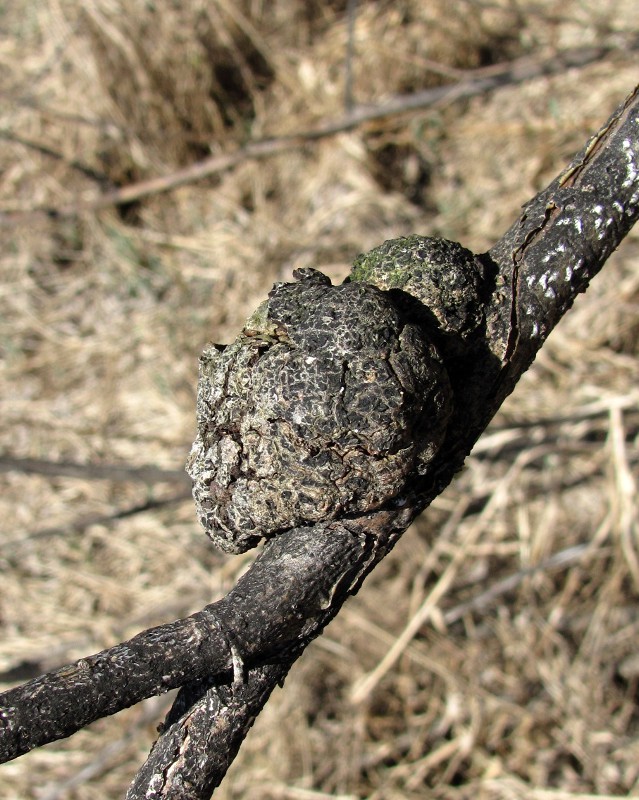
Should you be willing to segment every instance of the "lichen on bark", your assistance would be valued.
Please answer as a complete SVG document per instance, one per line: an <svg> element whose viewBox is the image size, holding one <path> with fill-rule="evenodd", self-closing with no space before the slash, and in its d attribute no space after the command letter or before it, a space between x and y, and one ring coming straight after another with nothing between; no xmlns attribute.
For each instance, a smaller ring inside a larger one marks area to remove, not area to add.
<svg viewBox="0 0 639 800"><path fill-rule="evenodd" d="M241 552L284 529L402 504L402 491L411 475L423 473L443 442L454 399L444 362L424 326L411 319L388 291L355 280L334 287L328 278L314 270L299 270L296 283L278 283L231 346L208 345L201 358L197 406L198 432L187 463L199 518L210 538L227 552Z"/></svg>
<svg viewBox="0 0 639 800"><path fill-rule="evenodd" d="M464 339L471 335L483 319L484 308L482 287L485 281L484 268L480 260L470 251L457 242L435 237L412 235L390 240L368 252L358 256L353 265L350 280L374 285L385 290L400 290L421 303L429 316L432 326L445 336Z"/></svg>

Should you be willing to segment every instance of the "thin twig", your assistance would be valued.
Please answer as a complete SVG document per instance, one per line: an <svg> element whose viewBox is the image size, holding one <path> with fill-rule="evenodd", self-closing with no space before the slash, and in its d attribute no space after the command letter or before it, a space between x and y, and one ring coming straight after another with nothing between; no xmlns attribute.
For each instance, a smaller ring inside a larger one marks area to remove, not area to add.
<svg viewBox="0 0 639 800"><path fill-rule="evenodd" d="M0 472L18 471L58 477L62 476L90 480L106 480L126 482L140 482L148 484L163 483L173 483L190 485L190 480L183 469L164 469L149 465L134 466L126 464L118 464L63 462L59 462L42 459L5 456L0 456Z"/></svg>
<svg viewBox="0 0 639 800"><path fill-rule="evenodd" d="M468 613L483 611L499 598L515 589L527 578L556 569L563 569L581 560L591 547L591 543L584 543L569 547L556 553L533 566L518 571L496 582L484 591L479 593L469 600L450 609L443 614L443 621L445 625L451 625L463 618Z"/></svg>
<svg viewBox="0 0 639 800"><path fill-rule="evenodd" d="M100 172L76 158L70 159L63 154L44 143L34 141L26 138L7 130L0 130L0 139L4 139L10 141L37 152L51 159L62 162L91 180L96 182L106 188L112 188L112 183L106 174Z"/></svg>
<svg viewBox="0 0 639 800"><path fill-rule="evenodd" d="M345 111L347 115L351 113L355 104L354 101L353 84L354 80L355 28L357 12L357 0L347 0L346 14L347 22L347 43L345 63L345 78L344 101Z"/></svg>
<svg viewBox="0 0 639 800"><path fill-rule="evenodd" d="M10 539L3 539L3 547L6 553L11 552L15 557L15 548L28 542L59 536L64 536L72 533L76 534L81 533L89 527L95 525L107 525L139 514L158 510L174 504L183 502L191 498L191 491L184 490L166 497L146 499L142 502L125 508L120 508L104 514L85 515L59 526L52 526L28 532L24 535Z"/></svg>
<svg viewBox="0 0 639 800"><path fill-rule="evenodd" d="M524 57L505 64L473 71L458 82L406 95L396 96L381 104L356 106L346 115L297 134L270 138L251 142L235 152L212 156L166 175L135 183L71 205L58 208L44 207L21 209L0 209L0 224L10 224L19 218L36 214L44 214L55 217L71 217L141 200L146 197L173 190L230 169L245 161L268 158L356 128L368 122L434 106L439 106L493 91L504 86L518 84L540 76L557 74L572 68L580 68L604 58L618 49L612 45L565 50L544 61ZM633 50L639 47L639 36L627 44L626 50Z"/></svg>

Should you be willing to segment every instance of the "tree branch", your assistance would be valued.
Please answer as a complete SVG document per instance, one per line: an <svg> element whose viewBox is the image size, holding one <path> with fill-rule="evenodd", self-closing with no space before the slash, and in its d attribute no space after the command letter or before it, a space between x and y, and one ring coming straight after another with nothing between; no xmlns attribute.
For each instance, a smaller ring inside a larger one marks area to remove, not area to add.
<svg viewBox="0 0 639 800"><path fill-rule="evenodd" d="M525 207L519 219L485 257L495 273L494 291L487 304L486 349L476 342L458 364L457 397L464 397L455 414L452 438L431 471L430 488L422 487L413 495L409 520L431 501L452 478L463 459L557 323L635 223L639 212L639 86L573 160L563 173ZM205 760L211 770L203 779L200 765L190 747L201 755L208 750L197 740L186 744L190 757L173 760L180 768L173 774L166 766L164 745L153 750L127 795L127 800L159 800L172 797L207 798L224 777L228 764L221 765L213 756ZM223 689L211 688L205 696L176 701L172 714L181 716L181 725L197 714L198 730L216 730L218 721L230 715L234 699L226 700ZM253 702L233 718L220 752L237 747L237 737L246 734L257 710ZM377 538L385 555L402 532L395 530L387 539ZM261 672L258 677L249 672L249 680L260 680L262 706L271 694L261 683L269 679ZM375 557L363 572L367 574L380 559ZM192 791L182 795L185 780ZM476 357L484 351L481 365ZM167 734L173 743L174 729ZM279 680L273 677L271 687Z"/></svg>
<svg viewBox="0 0 639 800"><path fill-rule="evenodd" d="M491 319L500 357L504 364L501 386L495 399L500 403L530 364L552 329L571 306L578 293L585 291L589 283L633 226L639 213L639 139L638 88L636 88L573 159L564 171L544 190L525 206L519 218L488 253L498 270L499 291L507 302L493 305Z"/></svg>
<svg viewBox="0 0 639 800"><path fill-rule="evenodd" d="M209 681L193 684L182 689L162 729L162 735L154 747L151 756L138 772L127 793L127 800L163 798L171 797L186 800L209 797L221 781L236 755L242 742L277 684L282 684L294 659L289 659L251 669L245 682L225 686Z"/></svg>
<svg viewBox="0 0 639 800"><path fill-rule="evenodd" d="M381 511L293 529L274 537L228 596L191 617L143 633L129 641L0 695L0 756L4 761L80 728L91 721L153 694L187 683L168 719L164 733L129 794L129 798L207 797L221 779L239 744L270 692L307 645L337 613L347 596L356 592L367 573L385 556L414 517L449 483L477 439L556 324L635 222L639 211L639 103L636 89L556 180L525 207L519 219L489 253L480 257L489 281L482 297L484 322L446 362L456 402L443 444L423 476L413 477L400 498Z"/></svg>
<svg viewBox="0 0 639 800"><path fill-rule="evenodd" d="M203 678L232 679L233 668L232 643L247 666L279 657L282 653L295 651L328 621L334 596L342 596L356 583L364 563L368 563L370 544L345 527L320 525L313 528L292 530L271 541L229 595L189 617L145 631L127 642L63 667L0 695L0 761L7 761L45 743L68 736L93 721L127 707L143 699ZM385 515L380 513L379 526L387 525Z"/></svg>

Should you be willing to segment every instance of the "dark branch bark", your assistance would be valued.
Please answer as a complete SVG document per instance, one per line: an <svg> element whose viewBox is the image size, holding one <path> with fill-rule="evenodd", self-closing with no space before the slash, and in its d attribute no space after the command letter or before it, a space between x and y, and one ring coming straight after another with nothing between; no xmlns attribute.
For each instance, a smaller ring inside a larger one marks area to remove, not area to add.
<svg viewBox="0 0 639 800"><path fill-rule="evenodd" d="M495 399L500 404L532 361L552 329L572 305L577 294L586 290L589 283L633 226L639 213L639 136L638 87L629 96L556 179L548 187L525 206L520 217L488 253L498 271L499 291L507 302L492 305L493 340L500 345L496 352L504 363L499 391Z"/></svg>
<svg viewBox="0 0 639 800"><path fill-rule="evenodd" d="M228 596L187 619L148 631L125 643L14 689L0 697L0 758L7 760L45 742L68 735L91 721L173 686L185 685L158 744L130 792L129 798L207 797L221 779L248 728L271 691L311 639L318 635L415 517L448 484L477 439L556 324L633 225L639 212L639 104L636 90L553 183L525 207L518 221L483 259L493 284L484 299L486 324L472 338L450 368L457 407L447 430L447 438L425 477L408 486L401 510L381 511L354 519L294 529L274 538Z"/></svg>
<svg viewBox="0 0 639 800"><path fill-rule="evenodd" d="M117 712L143 699L189 683L213 676L222 681L232 679L233 665L231 647L236 648L247 666L280 657L283 653L296 651L327 622L333 608L333 598L342 597L357 581L363 565L370 560L371 544L346 527L319 525L312 529L295 529L271 541L229 595L188 618L151 629L126 642L42 676L0 696L0 760L7 761L41 745L69 735L97 719ZM380 514L378 524L386 527L388 515Z"/></svg>
<svg viewBox="0 0 639 800"><path fill-rule="evenodd" d="M264 665L251 670L245 682L225 686L205 681L184 688L180 693L162 729L162 735L154 747L152 753L136 776L127 794L127 800L165 798L188 800L209 797L220 783L234 759L242 742L276 685L281 685L294 659Z"/></svg>

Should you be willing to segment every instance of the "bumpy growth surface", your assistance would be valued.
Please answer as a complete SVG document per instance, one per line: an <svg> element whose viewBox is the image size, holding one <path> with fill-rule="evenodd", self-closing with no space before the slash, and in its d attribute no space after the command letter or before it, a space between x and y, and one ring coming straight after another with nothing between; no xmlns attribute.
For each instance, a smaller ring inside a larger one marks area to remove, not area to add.
<svg viewBox="0 0 639 800"><path fill-rule="evenodd" d="M456 242L440 238L413 235L386 241L380 246L360 256L355 260L351 275L352 280L373 285L386 290L399 289L420 301L432 316L433 325L443 334L461 340L471 333L483 319L482 288L484 278L482 265L472 252Z"/></svg>
<svg viewBox="0 0 639 800"><path fill-rule="evenodd" d="M209 345L201 357L197 407L198 431L188 462L198 515L210 538L228 552L241 552L280 530L399 503L408 475L424 470L441 445L452 404L450 385L442 360L422 327L407 321L389 293L356 281L333 287L329 279L315 270L300 270L297 283L277 284L231 346Z"/></svg>

